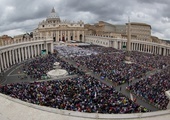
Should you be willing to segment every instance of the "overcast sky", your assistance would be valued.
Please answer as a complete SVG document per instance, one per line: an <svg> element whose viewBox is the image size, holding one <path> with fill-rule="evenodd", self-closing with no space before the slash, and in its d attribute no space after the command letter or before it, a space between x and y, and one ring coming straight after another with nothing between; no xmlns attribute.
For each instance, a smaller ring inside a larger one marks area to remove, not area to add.
<svg viewBox="0 0 170 120"><path fill-rule="evenodd" d="M92 24L102 20L114 24L124 24L128 21L128 16L130 16L132 22L140 22L150 24L152 27L152 35L156 36L160 38L170 40L170 0L0 0L0 35L6 34L12 36L24 33L29 32L36 28L39 22L40 22L48 16L52 8L54 7L61 20L65 19L73 21L77 21L81 20L85 23L89 23Z"/></svg>

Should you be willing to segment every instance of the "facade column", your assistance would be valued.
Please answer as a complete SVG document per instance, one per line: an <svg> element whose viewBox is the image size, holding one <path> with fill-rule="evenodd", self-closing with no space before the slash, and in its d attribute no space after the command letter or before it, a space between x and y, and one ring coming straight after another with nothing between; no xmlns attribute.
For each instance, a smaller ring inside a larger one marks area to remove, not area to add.
<svg viewBox="0 0 170 120"><path fill-rule="evenodd" d="M159 49L157 45L156 48L157 54L159 54Z"/></svg>
<svg viewBox="0 0 170 120"><path fill-rule="evenodd" d="M67 41L67 36L66 31L65 29L64 34L65 41Z"/></svg>
<svg viewBox="0 0 170 120"><path fill-rule="evenodd" d="M62 31L60 31L60 41L62 41Z"/></svg>
<svg viewBox="0 0 170 120"><path fill-rule="evenodd" d="M162 51L162 47L160 45L159 50L159 55L161 55Z"/></svg>
<svg viewBox="0 0 170 120"><path fill-rule="evenodd" d="M154 45L153 48L154 54L156 54L155 47Z"/></svg>
<svg viewBox="0 0 170 120"><path fill-rule="evenodd" d="M139 49L140 53L142 50L142 45L143 44L139 43L140 48Z"/></svg>
<svg viewBox="0 0 170 120"><path fill-rule="evenodd" d="M145 52L145 44L143 44L143 52Z"/></svg>
<svg viewBox="0 0 170 120"><path fill-rule="evenodd" d="M146 51L148 54L148 45L146 45Z"/></svg>
<svg viewBox="0 0 170 120"><path fill-rule="evenodd" d="M0 53L0 59L2 71L4 70L4 65L2 57L2 53Z"/></svg>
<svg viewBox="0 0 170 120"><path fill-rule="evenodd" d="M84 30L83 32L82 30L82 42L85 42Z"/></svg>
<svg viewBox="0 0 170 120"><path fill-rule="evenodd" d="M15 49L15 55L16 63L20 62L17 60L19 59L18 56L18 49Z"/></svg>
<svg viewBox="0 0 170 120"><path fill-rule="evenodd" d="M54 53L54 49L53 45L54 47L53 43L49 44L51 45L50 49L51 47L51 51L49 52Z"/></svg>
<svg viewBox="0 0 170 120"><path fill-rule="evenodd" d="M31 55L30 54L30 46L28 46L28 56L29 60Z"/></svg>
<svg viewBox="0 0 170 120"><path fill-rule="evenodd" d="M33 46L31 46L31 58L35 57L34 56L33 51Z"/></svg>
<svg viewBox="0 0 170 120"><path fill-rule="evenodd" d="M58 38L57 33L57 31L55 31L55 37L56 41L55 42L59 41L58 40L57 36Z"/></svg>
<svg viewBox="0 0 170 120"><path fill-rule="evenodd" d="M123 48L121 47L122 45L121 46L121 41L119 41L119 49Z"/></svg>
<svg viewBox="0 0 170 120"><path fill-rule="evenodd" d="M18 49L19 61L20 63L21 61L21 51L19 47Z"/></svg>
<svg viewBox="0 0 170 120"><path fill-rule="evenodd" d="M132 50L134 50L134 43L132 43Z"/></svg>
<svg viewBox="0 0 170 120"><path fill-rule="evenodd" d="M5 53L6 52L2 53L2 56L5 69L7 68L6 59Z"/></svg>
<svg viewBox="0 0 170 120"><path fill-rule="evenodd" d="M79 36L80 36L79 33L79 29L77 32L77 41L80 41Z"/></svg>
<svg viewBox="0 0 170 120"><path fill-rule="evenodd" d="M152 52L154 55L154 44L152 47Z"/></svg>
<svg viewBox="0 0 170 120"><path fill-rule="evenodd" d="M136 43L136 49L138 52L138 43Z"/></svg>
<svg viewBox="0 0 170 120"><path fill-rule="evenodd" d="M13 63L14 65L15 63L15 58L14 51L16 50L12 50L12 57L13 61L12 59Z"/></svg>
<svg viewBox="0 0 170 120"><path fill-rule="evenodd" d="M149 51L150 54L151 52L151 47L152 46L148 45L149 49L148 47Z"/></svg>
<svg viewBox="0 0 170 120"><path fill-rule="evenodd" d="M70 31L68 31L68 42L70 39Z"/></svg>
<svg viewBox="0 0 170 120"><path fill-rule="evenodd" d="M37 56L37 49L36 45L33 45L34 49L35 56Z"/></svg>
<svg viewBox="0 0 170 120"><path fill-rule="evenodd" d="M7 64L7 69L9 66L9 54L7 50L6 52L6 56Z"/></svg>
<svg viewBox="0 0 170 120"><path fill-rule="evenodd" d="M164 57L166 54L166 48L162 48L164 49L163 54Z"/></svg>
<svg viewBox="0 0 170 120"><path fill-rule="evenodd" d="M133 49L135 52L135 43L133 43Z"/></svg>
<svg viewBox="0 0 170 120"><path fill-rule="evenodd" d="M114 40L114 45L111 47L115 47L113 48L118 49L118 44L117 40Z"/></svg>
<svg viewBox="0 0 170 120"><path fill-rule="evenodd" d="M49 48L48 44L49 45L50 44L46 43L46 54L48 54Z"/></svg>
<svg viewBox="0 0 170 120"><path fill-rule="evenodd" d="M12 57L11 50L9 52L9 57L10 65L13 65L12 61Z"/></svg>
<svg viewBox="0 0 170 120"><path fill-rule="evenodd" d="M73 31L73 40L75 40L75 31Z"/></svg>
<svg viewBox="0 0 170 120"><path fill-rule="evenodd" d="M25 46L24 49L25 59L28 59L28 55L27 46Z"/></svg>
<svg viewBox="0 0 170 120"><path fill-rule="evenodd" d="M22 52L21 56L22 54L22 59L24 62L25 58L23 47L21 49L21 54Z"/></svg>
<svg viewBox="0 0 170 120"><path fill-rule="evenodd" d="M157 47L155 45L155 54L157 54Z"/></svg>
<svg viewBox="0 0 170 120"><path fill-rule="evenodd" d="M59 41L59 31L57 31L57 41Z"/></svg>
<svg viewBox="0 0 170 120"><path fill-rule="evenodd" d="M41 50L43 50L44 49L42 43L41 46Z"/></svg>
<svg viewBox="0 0 170 120"><path fill-rule="evenodd" d="M39 44L37 45L38 49L38 57L40 54L40 45Z"/></svg>

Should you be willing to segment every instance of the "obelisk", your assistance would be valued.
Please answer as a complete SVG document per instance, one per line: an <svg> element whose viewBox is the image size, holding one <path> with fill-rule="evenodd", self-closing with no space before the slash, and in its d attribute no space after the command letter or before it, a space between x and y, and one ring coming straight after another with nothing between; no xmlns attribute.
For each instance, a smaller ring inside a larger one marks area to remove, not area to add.
<svg viewBox="0 0 170 120"><path fill-rule="evenodd" d="M128 17L128 32L127 30L128 35L127 38L128 36L127 40L126 51L125 61L129 61L130 63L130 59L131 45L131 28L130 19Z"/></svg>

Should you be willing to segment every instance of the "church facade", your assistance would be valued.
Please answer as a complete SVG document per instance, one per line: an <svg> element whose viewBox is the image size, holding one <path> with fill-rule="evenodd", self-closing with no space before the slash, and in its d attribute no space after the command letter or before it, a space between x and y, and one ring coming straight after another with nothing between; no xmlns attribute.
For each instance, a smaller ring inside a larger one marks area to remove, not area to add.
<svg viewBox="0 0 170 120"><path fill-rule="evenodd" d="M60 20L60 18L57 14L54 8L53 8L51 12L47 18L46 19L39 23L38 27L34 30L33 35L34 38L52 38L54 42L61 41L66 42L71 40L80 41L84 42L84 31L85 33L84 23L83 21L73 22L65 20Z"/></svg>

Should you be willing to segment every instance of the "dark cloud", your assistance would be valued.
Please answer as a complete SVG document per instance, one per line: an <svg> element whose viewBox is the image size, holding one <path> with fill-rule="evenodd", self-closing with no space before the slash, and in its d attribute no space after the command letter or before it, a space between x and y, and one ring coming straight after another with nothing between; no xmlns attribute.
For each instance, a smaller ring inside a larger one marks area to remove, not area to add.
<svg viewBox="0 0 170 120"><path fill-rule="evenodd" d="M156 3L163 4L169 4L170 2L169 0L136 0L140 3L152 4Z"/></svg>
<svg viewBox="0 0 170 120"><path fill-rule="evenodd" d="M87 1L83 2L80 0L70 0L69 2L68 0L64 7L69 8L73 8L74 11L79 11L88 12L88 11L98 16L98 20L106 20L111 19L116 21L120 20L120 16L122 16L125 12L126 10L124 6L129 4L129 3L122 0L119 0L119 2L116 2L112 0L96 0L85 2Z"/></svg>
<svg viewBox="0 0 170 120"><path fill-rule="evenodd" d="M23 32L30 31L36 28L39 22L47 17L54 6L57 12L61 19L65 19L77 21L82 20L86 23L95 23L102 20L104 21L108 21L115 24L126 24L128 16L130 16L132 22L142 22L152 25L152 32L154 35L158 35L158 37L162 37L166 38L169 37L170 17L170 7L169 9L170 1L168 0L127 0L129 1L121 0L116 0L118 1L112 0L1 0L0 9L0 35L6 33L10 30L12 30L13 34L17 34L18 30ZM16 33L15 31L16 28Z"/></svg>

